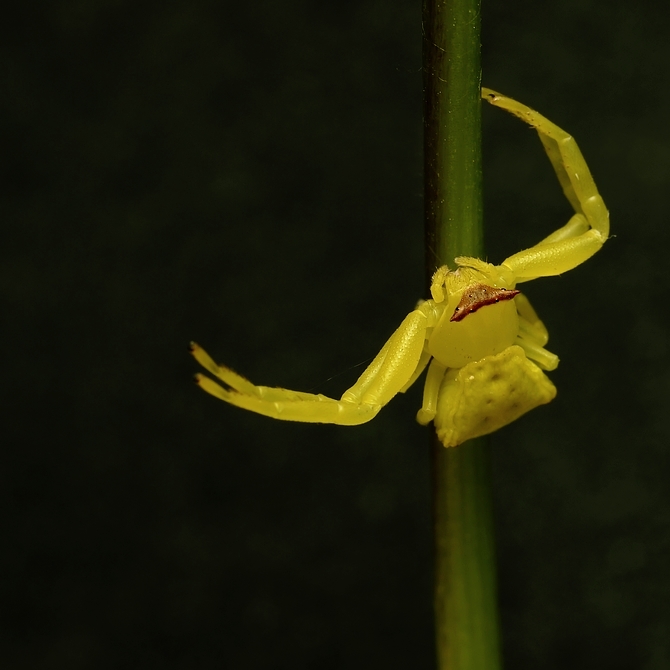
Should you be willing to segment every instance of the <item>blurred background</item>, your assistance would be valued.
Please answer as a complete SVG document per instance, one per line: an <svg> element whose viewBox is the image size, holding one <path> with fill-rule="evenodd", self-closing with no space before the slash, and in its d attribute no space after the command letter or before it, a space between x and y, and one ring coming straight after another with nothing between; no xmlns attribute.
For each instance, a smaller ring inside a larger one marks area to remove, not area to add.
<svg viewBox="0 0 670 670"><path fill-rule="evenodd" d="M3 668L282 669L433 668L429 446L427 432L415 423L422 383L394 400L372 423L356 428L278 423L225 405L195 388L188 342L193 339L254 382L340 396L424 292L421 151L421 2L262 0L247 4L206 0L58 0L15 6L2 22L0 317L4 345L1 447L0 664ZM667 405L670 396L668 226L670 67L666 7L657 2L487 0L483 9L483 83L537 109L577 137L611 213L613 237L601 253L568 275L523 285L552 334L549 348L560 356L557 398L491 438L504 650L507 668L636 668L652 670L670 668L670 430ZM517 120L487 105L484 116L487 249L495 264L565 223L571 212L535 134Z"/></svg>

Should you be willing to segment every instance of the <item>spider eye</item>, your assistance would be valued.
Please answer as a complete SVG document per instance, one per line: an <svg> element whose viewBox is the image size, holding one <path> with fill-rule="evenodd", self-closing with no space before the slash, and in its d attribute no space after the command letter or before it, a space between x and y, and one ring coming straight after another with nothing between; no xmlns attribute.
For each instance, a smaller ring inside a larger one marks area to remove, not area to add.
<svg viewBox="0 0 670 670"><path fill-rule="evenodd" d="M463 294L459 303L451 316L450 321L461 321L466 316L475 312L482 307L500 302L502 300L512 300L520 291L493 287L483 284L477 284L471 288L468 292Z"/></svg>

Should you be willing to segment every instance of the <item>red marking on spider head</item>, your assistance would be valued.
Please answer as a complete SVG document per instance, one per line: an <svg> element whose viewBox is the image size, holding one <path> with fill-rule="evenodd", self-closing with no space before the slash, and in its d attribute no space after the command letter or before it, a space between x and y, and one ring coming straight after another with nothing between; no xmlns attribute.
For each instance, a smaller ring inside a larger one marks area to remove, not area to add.
<svg viewBox="0 0 670 670"><path fill-rule="evenodd" d="M465 290L459 303L450 319L451 322L460 321L470 314L475 312L482 307L500 302L506 300L510 300L520 293L520 291L513 289L496 288L488 286L484 284L477 284Z"/></svg>

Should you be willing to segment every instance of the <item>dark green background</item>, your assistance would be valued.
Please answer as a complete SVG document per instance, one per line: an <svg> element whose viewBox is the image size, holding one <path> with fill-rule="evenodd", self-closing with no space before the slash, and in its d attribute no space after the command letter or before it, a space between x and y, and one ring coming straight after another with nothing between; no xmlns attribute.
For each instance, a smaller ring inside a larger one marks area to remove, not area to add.
<svg viewBox="0 0 670 670"><path fill-rule="evenodd" d="M421 9L419 0L268 0L246 3L201 1L57 1L6 11L0 28L2 219L0 278L3 385L1 458L0 665L4 670L43 668L432 669L429 453L427 432L414 422L421 385L393 401L372 424L353 428L282 423L245 413L201 393L190 381L197 367L186 351L191 338L256 382L340 395L423 292L421 149ZM497 433L492 441L504 649L507 669L608 668L658 670L670 667L670 506L668 190L670 175L670 61L667 9L661 2L487 0L483 15L484 83L538 109L577 137L612 215L613 238L598 256L564 277L537 281L526 289L551 331L550 349L561 356L556 401ZM484 109L487 241L492 262L533 243L567 220L571 214L535 134L497 109Z"/></svg>

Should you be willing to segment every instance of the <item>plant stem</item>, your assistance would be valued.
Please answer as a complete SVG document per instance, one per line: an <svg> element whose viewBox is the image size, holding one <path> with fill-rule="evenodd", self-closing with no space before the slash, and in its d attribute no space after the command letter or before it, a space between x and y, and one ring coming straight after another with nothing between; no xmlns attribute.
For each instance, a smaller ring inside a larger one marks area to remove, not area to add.
<svg viewBox="0 0 670 670"><path fill-rule="evenodd" d="M483 258L480 96L480 0L424 0L423 16L424 36L424 164L427 266L429 274L444 263L453 266L453 258L462 254ZM488 440L479 438L456 448L444 448L433 434L436 646L439 670L498 670L501 666L496 589L494 534L491 502Z"/></svg>

